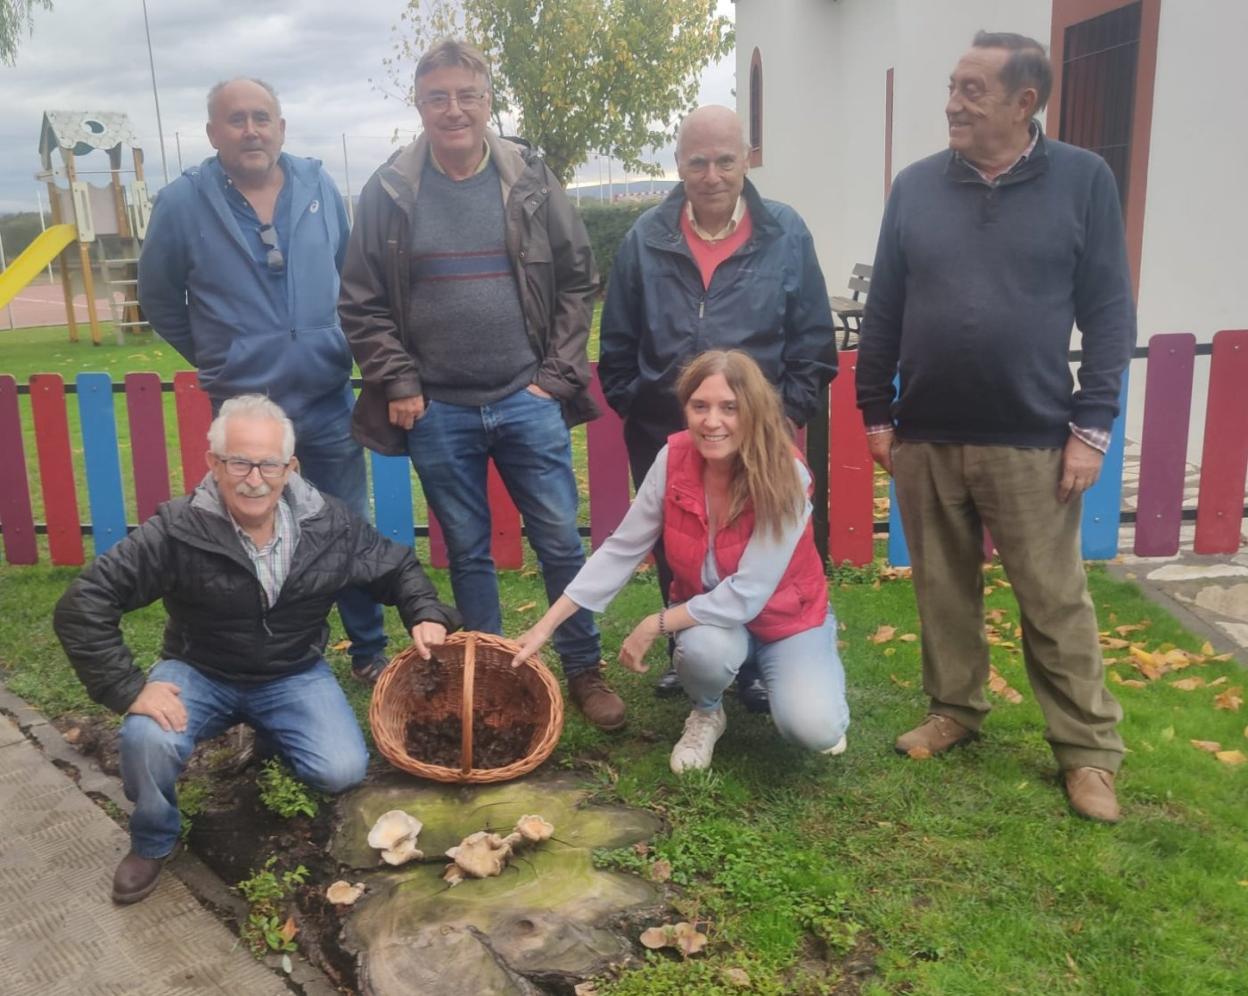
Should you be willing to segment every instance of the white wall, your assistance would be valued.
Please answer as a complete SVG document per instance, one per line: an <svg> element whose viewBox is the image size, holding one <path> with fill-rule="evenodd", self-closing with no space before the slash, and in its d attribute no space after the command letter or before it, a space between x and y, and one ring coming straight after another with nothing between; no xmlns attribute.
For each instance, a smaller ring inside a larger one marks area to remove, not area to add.
<svg viewBox="0 0 1248 996"><path fill-rule="evenodd" d="M764 165L750 174L765 195L793 204L811 227L831 293L840 293L852 264L872 258L882 210L885 72L894 66L893 172L947 145L944 111L947 76L977 29L1017 31L1049 44L1052 6L1047 0L737 0L737 107L748 118L750 54L760 48L764 75ZM1157 332L1190 331L1206 342L1221 328L1248 328L1248 185L1243 179L1248 143L1244 98L1248 95L1248 61L1241 52L1248 33L1248 3L1243 0L1162 0L1139 299L1140 342ZM1199 358L1189 461L1198 462L1208 361ZM1143 364L1133 364L1127 435L1139 439L1143 396Z"/></svg>

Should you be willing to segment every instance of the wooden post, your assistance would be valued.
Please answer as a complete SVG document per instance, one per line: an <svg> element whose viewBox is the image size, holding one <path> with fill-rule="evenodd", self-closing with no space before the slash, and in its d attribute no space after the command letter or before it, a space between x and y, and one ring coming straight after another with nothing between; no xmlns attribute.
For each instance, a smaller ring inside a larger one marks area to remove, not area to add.
<svg viewBox="0 0 1248 996"><path fill-rule="evenodd" d="M66 313L69 338L70 342L78 342L79 336L73 302L72 280L68 265L69 248L67 246L58 257ZM47 183L52 221L54 225L65 222L61 208L59 192L49 164L49 178Z"/></svg>
<svg viewBox="0 0 1248 996"><path fill-rule="evenodd" d="M88 310L88 317L93 345L101 345L101 335L95 299L95 293L89 246L82 240L80 229L78 244L80 261L82 269L84 291ZM62 149L62 154L65 160L67 176L71 190L71 195L76 176L73 161L74 155L72 150Z"/></svg>

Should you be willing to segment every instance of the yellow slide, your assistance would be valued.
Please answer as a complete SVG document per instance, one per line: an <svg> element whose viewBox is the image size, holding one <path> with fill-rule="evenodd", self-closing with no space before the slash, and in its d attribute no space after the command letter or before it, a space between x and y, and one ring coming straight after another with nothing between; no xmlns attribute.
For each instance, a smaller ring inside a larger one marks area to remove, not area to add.
<svg viewBox="0 0 1248 996"><path fill-rule="evenodd" d="M18 256L0 275L0 308L4 307L77 237L76 227L71 224L57 224L47 229Z"/></svg>

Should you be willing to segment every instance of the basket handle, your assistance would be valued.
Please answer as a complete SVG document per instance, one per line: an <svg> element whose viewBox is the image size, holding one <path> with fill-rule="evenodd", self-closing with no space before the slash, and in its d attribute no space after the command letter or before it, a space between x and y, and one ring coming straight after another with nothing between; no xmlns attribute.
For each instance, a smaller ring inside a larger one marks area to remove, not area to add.
<svg viewBox="0 0 1248 996"><path fill-rule="evenodd" d="M461 708L461 773L466 774L472 769L473 753L473 713L476 633L469 633L466 637L465 654L463 662Z"/></svg>

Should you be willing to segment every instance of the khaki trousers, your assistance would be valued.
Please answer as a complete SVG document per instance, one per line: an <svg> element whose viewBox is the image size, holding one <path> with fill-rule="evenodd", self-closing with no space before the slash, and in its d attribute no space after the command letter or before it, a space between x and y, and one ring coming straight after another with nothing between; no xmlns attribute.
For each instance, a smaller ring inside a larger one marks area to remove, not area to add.
<svg viewBox="0 0 1248 996"><path fill-rule="evenodd" d="M1024 659L1032 689L1046 719L1046 737L1062 770L1088 765L1117 772L1124 748L1116 729L1123 712L1106 688L1095 613L1088 591L1080 547L1081 500L1061 504L1056 497L1062 458L1061 450L908 442L895 444L893 465L897 496L913 565L913 577L922 628L923 679L932 712L947 715L972 730L978 730L990 708L984 689L989 673L989 649L984 629L982 526L990 531L1020 608Z"/></svg>

